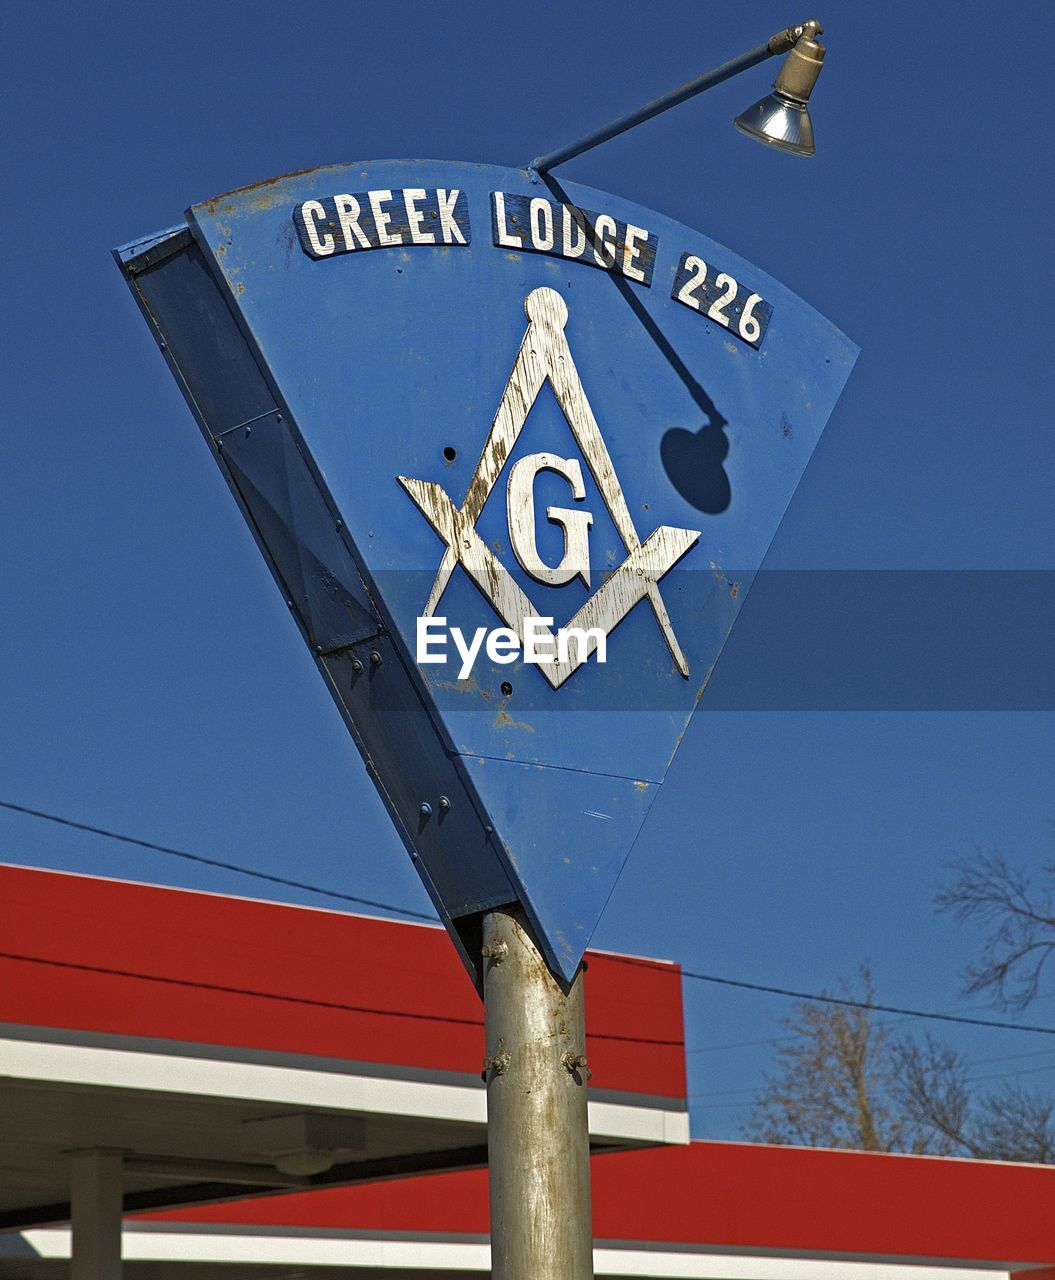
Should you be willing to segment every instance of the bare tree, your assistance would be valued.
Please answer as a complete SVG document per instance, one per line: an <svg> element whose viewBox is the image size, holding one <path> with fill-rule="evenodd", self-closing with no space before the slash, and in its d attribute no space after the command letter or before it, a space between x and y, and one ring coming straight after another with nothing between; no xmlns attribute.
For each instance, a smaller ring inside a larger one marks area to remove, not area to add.
<svg viewBox="0 0 1055 1280"><path fill-rule="evenodd" d="M756 1141L785 1144L853 1148L873 1151L920 1150L918 1135L909 1132L904 1111L896 1095L897 1057L887 1029L875 1020L870 1008L803 1002L796 1004L791 1015L780 1022L787 1036L777 1045L777 1069L766 1078L765 1088L743 1128L744 1135ZM870 969L863 965L853 986L842 982L833 994L870 1005L874 994Z"/></svg>
<svg viewBox="0 0 1055 1280"><path fill-rule="evenodd" d="M801 1001L781 1024L786 1034L776 1049L777 1064L741 1129L747 1139L771 1143L1055 1163L1055 1096L1008 1084L994 1091L980 1092L971 1085L968 1060L961 1052L932 1037L895 1036L873 1013L873 981L867 967L861 967L855 985L840 984L834 995L860 1002L857 1007Z"/></svg>
<svg viewBox="0 0 1055 1280"><path fill-rule="evenodd" d="M974 1126L973 1136L975 1144L987 1158L1014 1161L1026 1161L1048 1164L1055 1163L1055 1097L1050 1093L1036 1093L1015 1083L987 1097Z"/></svg>
<svg viewBox="0 0 1055 1280"><path fill-rule="evenodd" d="M1051 1093L1030 1090L1012 1081L994 1090L980 1091L972 1087L965 1055L928 1035L921 1041L906 1037L896 1048L899 1064L899 1082L897 1090L912 1129L929 1134L928 1150L936 1154L1039 1163L1055 1163L1055 1097Z"/></svg>
<svg viewBox="0 0 1055 1280"><path fill-rule="evenodd" d="M974 1149L963 1139L969 1118L971 1099L967 1076L967 1061L960 1052L927 1035L922 1041L907 1037L894 1046L895 1070L897 1078L896 1094L914 1132L925 1136L918 1149L935 1155L984 1155L980 1149Z"/></svg>
<svg viewBox="0 0 1055 1280"><path fill-rule="evenodd" d="M999 851L980 852L952 863L950 880L935 893L936 906L964 922L979 922L986 930L979 961L967 969L966 992L992 994L1006 1007L1021 1011L1037 997L1044 968L1055 950L1055 860L1042 865L1038 884L1028 873L1010 865Z"/></svg>

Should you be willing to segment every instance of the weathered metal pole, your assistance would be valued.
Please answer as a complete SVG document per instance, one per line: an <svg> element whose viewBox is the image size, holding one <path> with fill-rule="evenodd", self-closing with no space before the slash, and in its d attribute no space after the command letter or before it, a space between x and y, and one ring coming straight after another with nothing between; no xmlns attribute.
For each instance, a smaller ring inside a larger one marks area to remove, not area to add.
<svg viewBox="0 0 1055 1280"><path fill-rule="evenodd" d="M484 921L486 1056L492 1280L593 1280L584 1012L581 967L568 995L552 976L522 915L510 908L489 913Z"/></svg>

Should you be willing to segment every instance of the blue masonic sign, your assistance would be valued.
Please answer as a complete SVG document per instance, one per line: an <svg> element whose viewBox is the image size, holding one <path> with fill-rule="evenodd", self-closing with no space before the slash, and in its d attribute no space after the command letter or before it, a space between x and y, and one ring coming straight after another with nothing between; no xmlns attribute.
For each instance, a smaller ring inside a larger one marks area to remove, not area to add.
<svg viewBox="0 0 1055 1280"><path fill-rule="evenodd" d="M481 914L495 905L521 903L556 974L570 981L686 729L747 591L851 369L857 348L819 314L762 271L697 231L611 195L517 170L438 162L386 162L331 167L278 179L195 205L182 226L118 250L117 257L312 651L398 829L474 977L478 977Z"/></svg>

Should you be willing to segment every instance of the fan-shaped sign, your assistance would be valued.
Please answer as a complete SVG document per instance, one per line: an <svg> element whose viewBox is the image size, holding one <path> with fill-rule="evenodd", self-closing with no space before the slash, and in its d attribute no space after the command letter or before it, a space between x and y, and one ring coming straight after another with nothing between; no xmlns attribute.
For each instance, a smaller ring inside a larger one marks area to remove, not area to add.
<svg viewBox="0 0 1055 1280"><path fill-rule="evenodd" d="M435 162L378 162L295 174L193 206L185 224L116 253L436 904L475 975L481 913L517 901L528 912L554 972L570 980L705 688L738 611L857 355L848 338L768 275L696 231L614 196L513 169ZM707 857L706 827L686 837L685 857Z"/></svg>

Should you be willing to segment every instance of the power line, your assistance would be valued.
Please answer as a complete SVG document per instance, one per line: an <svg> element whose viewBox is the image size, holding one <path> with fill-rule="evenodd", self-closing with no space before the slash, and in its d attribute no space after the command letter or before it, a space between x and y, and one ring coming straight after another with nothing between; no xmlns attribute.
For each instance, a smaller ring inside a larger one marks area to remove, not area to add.
<svg viewBox="0 0 1055 1280"><path fill-rule="evenodd" d="M968 1065L971 1070L987 1065L1040 1057L1050 1057L1053 1051L1049 1049L1020 1053L994 1056L970 1060ZM968 1076L970 1082L1055 1071L1055 1061L1044 1066L1033 1068L1019 1068L1014 1070ZM759 1094L766 1086L760 1085L718 1090L703 1090L689 1095L690 1100L713 1098L747 1094ZM758 1044L767 1042L752 1042Z"/></svg>
<svg viewBox="0 0 1055 1280"><path fill-rule="evenodd" d="M706 1111L727 1110L738 1110L743 1108L746 1104L739 1102L724 1102L708 1105ZM690 1097L689 1101L693 1100Z"/></svg>
<svg viewBox="0 0 1055 1280"><path fill-rule="evenodd" d="M742 1097L747 1094L757 1097L768 1088L763 1084L746 1084L737 1089L703 1089L697 1093L689 1093L689 1101L694 1102L704 1098L721 1098ZM989 1071L984 1075L967 1075L968 1084L976 1084L986 1080L1003 1080L1010 1076L1029 1075L1040 1075L1046 1071L1055 1071L1055 1062L1050 1062L1045 1066L1032 1066L1011 1071ZM1024 1057L1040 1057L1049 1055L1050 1050L1043 1050L1039 1053L1008 1053L1000 1057L983 1057L969 1065L973 1068L991 1062L1001 1062L1018 1060Z"/></svg>
<svg viewBox="0 0 1055 1280"><path fill-rule="evenodd" d="M330 1010L409 1020L435 1022L484 1028L483 1019L357 1005L335 1001L234 986L175 976L143 973L139 971L0 950L0 959L55 968L226 994L238 995ZM684 1041L588 1031L589 1039L683 1048Z"/></svg>
<svg viewBox="0 0 1055 1280"><path fill-rule="evenodd" d="M1032 1058L1046 1056L1053 1052L1049 1049L1013 1054L993 1056L985 1058L972 1059L971 1066L989 1065L994 1063L1020 1060L1026 1058Z"/></svg>
<svg viewBox="0 0 1055 1280"><path fill-rule="evenodd" d="M860 1009L905 1017L1037 1034L1055 1035L1055 1027L1017 1023L907 1008L834 996L823 993L812 993L681 969L682 977L716 985L780 996L811 1003L821 1003ZM662 967L646 960L614 955L609 958L621 963L656 968Z"/></svg>
<svg viewBox="0 0 1055 1280"><path fill-rule="evenodd" d="M688 1101L692 1101L747 1095L754 1097L764 1092L767 1086L763 1085L747 1086L721 1090L705 1090L692 1093L688 1095Z"/></svg>
<svg viewBox="0 0 1055 1280"><path fill-rule="evenodd" d="M253 997L274 1001L345 1012L483 1027L482 1020L453 1016L361 1006L309 997L290 995L167 975L147 974L139 971L5 951L0 951L0 959L61 969L183 987L220 993Z"/></svg>
<svg viewBox="0 0 1055 1280"><path fill-rule="evenodd" d="M710 1053L728 1052L746 1048L761 1047L790 1044L794 1042L794 1036L782 1035L761 1039L700 1046L687 1051L687 1056ZM976 1063L984 1063L1008 1060L1051 1053L1050 1049L1030 1053L1006 1055L999 1058L975 1059ZM956 1013L969 1010L978 1005L964 1005L947 1012ZM909 1019L905 1016L898 1016L891 1025L895 1026ZM1055 998L1055 991L1035 998L1038 1000ZM999 1006L989 1005L982 1007L995 1008Z"/></svg>
<svg viewBox="0 0 1055 1280"><path fill-rule="evenodd" d="M1055 1070L1055 1063L1047 1066L985 1074L985 1075L968 1077L968 1082L972 1084L980 1082L999 1079L1016 1078L1027 1075L1039 1074Z"/></svg>
<svg viewBox="0 0 1055 1280"><path fill-rule="evenodd" d="M188 852L0 799L0 808L30 816L166 855L335 899L384 910L408 917L435 922L435 917L403 907L263 872L227 861ZM711 984L810 1002L856 1008L903 1017L1035 1034L1055 1035L1055 1027L1051 1027L929 1011L861 1001L819 993L812 993L702 973L682 968L681 977ZM669 971L669 966L630 957L612 955L606 958L622 963ZM643 1043L667 1043L644 1040Z"/></svg>
<svg viewBox="0 0 1055 1280"><path fill-rule="evenodd" d="M0 800L0 808L23 814L197 864L225 870L256 879L309 892L334 899L393 912L401 915L435 923L435 916L376 900L350 894L245 867L238 864L181 850L11 802Z"/></svg>
<svg viewBox="0 0 1055 1280"><path fill-rule="evenodd" d="M788 1037L770 1037L765 1039L735 1042L722 1044L701 1046L688 1051L690 1055L721 1052L750 1048L776 1045L789 1042Z"/></svg>
<svg viewBox="0 0 1055 1280"><path fill-rule="evenodd" d="M704 1101L715 1098L748 1097L741 1103L712 1104L723 1108L734 1105L741 1106L749 1105L750 1101L765 1095L768 1085L763 1084L729 1089L695 1092L688 1095L688 1102ZM972 1084L1036 1074L1055 1072L1055 1063L1050 1063L1044 1066L965 1076L966 1082ZM972 1063L972 1067L991 1062L1010 1060L1040 1056L1036 1054L1021 1054L989 1059L982 1059Z"/></svg>

